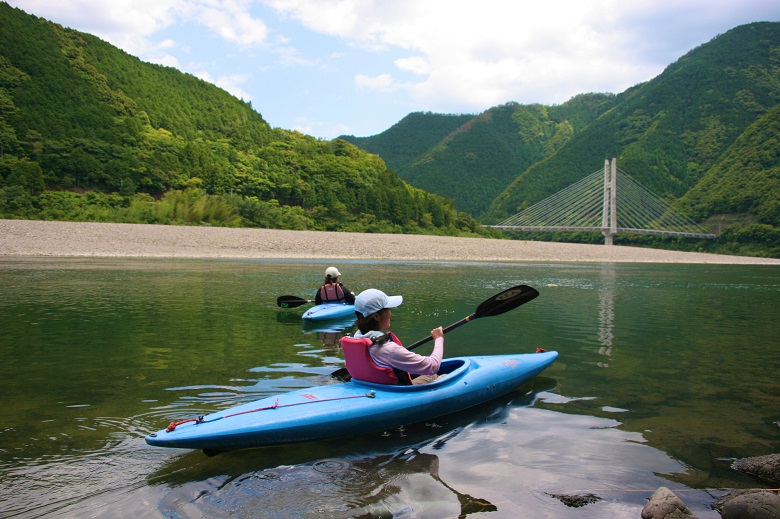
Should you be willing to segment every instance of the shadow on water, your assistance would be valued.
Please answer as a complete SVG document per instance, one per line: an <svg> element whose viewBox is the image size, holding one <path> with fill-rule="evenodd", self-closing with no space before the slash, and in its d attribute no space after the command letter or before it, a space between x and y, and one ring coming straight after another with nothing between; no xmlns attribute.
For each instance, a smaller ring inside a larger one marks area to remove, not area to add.
<svg viewBox="0 0 780 519"><path fill-rule="evenodd" d="M462 517L473 513L495 511L498 507L486 499L470 495L445 482L439 474L439 457L435 453L468 428L482 424L500 424L506 421L512 408L531 406L540 392L553 390L556 384L552 379L540 377L509 394L466 411L423 423L414 424L377 435L370 435L281 447L273 447L229 452L210 458L199 452L191 452L173 458L147 480L150 485L164 485L170 488L160 503L160 512L167 516L202 514L216 517L237 515L235 508L239 503L242 509L263 511L269 516L300 517L396 517L423 510L427 516Z"/></svg>

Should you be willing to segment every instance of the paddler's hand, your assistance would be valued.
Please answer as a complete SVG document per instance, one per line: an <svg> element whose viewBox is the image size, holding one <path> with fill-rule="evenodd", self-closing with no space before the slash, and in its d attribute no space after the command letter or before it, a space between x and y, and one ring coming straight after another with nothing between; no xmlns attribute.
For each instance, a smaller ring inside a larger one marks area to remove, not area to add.
<svg viewBox="0 0 780 519"><path fill-rule="evenodd" d="M445 337L444 336L443 328L440 325L440 327L433 329L430 333L430 334L434 339L435 340L441 338Z"/></svg>

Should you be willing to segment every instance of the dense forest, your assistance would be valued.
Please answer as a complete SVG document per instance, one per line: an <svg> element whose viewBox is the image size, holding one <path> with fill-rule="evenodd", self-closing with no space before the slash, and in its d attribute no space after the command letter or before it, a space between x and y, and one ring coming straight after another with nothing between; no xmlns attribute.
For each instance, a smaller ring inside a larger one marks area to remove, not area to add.
<svg viewBox="0 0 780 519"><path fill-rule="evenodd" d="M506 104L467 119L461 125L413 157L396 158L387 142L402 139L410 121L406 120L371 138L342 137L382 157L396 168L400 177L413 185L453 199L457 209L466 211L485 224L494 224L550 196L601 168L605 159L617 157L620 169L682 212L719 234L717 241L684 240L618 235L616 243L640 244L665 247L780 257L780 215L776 208L780 200L780 160L777 133L771 131L780 99L780 22L759 22L735 28L688 52L657 77L618 94L582 94L559 106ZM604 242L600 234L525 234L514 237ZM417 114L408 133L423 135L428 127L441 127L434 114Z"/></svg>
<svg viewBox="0 0 780 519"><path fill-rule="evenodd" d="M292 131L271 128L252 106L213 85L172 68L144 63L99 39L32 16L3 2L0 6L0 218L15 218L241 226L294 229L463 235L500 235L479 225L470 215L455 210L452 200L413 187L399 178L381 159L343 140L324 141Z"/></svg>
<svg viewBox="0 0 780 519"><path fill-rule="evenodd" d="M417 187L445 196L456 201L457 208L478 217L488 211L492 202L517 176L519 172L552 155L569 141L574 134L582 130L615 104L616 96L605 94L582 94L559 106L523 105L513 102L490 109L476 116L451 116L447 119L439 114L411 114L388 130L374 137L364 138L345 136L340 137L380 156L406 181ZM447 133L442 132L449 127L443 123L458 124Z"/></svg>

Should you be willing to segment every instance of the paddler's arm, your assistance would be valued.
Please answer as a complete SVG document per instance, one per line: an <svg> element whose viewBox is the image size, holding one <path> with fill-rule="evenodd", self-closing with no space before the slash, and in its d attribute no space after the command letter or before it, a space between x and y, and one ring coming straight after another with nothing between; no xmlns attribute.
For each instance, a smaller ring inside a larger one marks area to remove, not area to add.
<svg viewBox="0 0 780 519"><path fill-rule="evenodd" d="M417 354L391 341L378 345L371 346L370 352L373 358L380 363L386 365L414 374L423 375L431 375L437 373L443 357L443 351L444 343L442 327L432 330L431 335L434 336L434 347L430 356L425 356Z"/></svg>

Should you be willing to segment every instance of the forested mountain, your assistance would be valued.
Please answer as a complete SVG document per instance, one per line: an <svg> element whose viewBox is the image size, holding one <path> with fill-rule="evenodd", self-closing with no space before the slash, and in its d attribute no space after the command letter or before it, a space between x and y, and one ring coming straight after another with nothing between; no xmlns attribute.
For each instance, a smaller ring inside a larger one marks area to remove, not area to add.
<svg viewBox="0 0 780 519"><path fill-rule="evenodd" d="M343 136L339 137L370 152L386 158L387 166L397 172L403 172L414 162L450 134L472 119L473 115L453 115L415 112L410 114L381 134L371 137Z"/></svg>
<svg viewBox="0 0 780 519"><path fill-rule="evenodd" d="M775 227L780 226L780 105L777 105L765 115L752 124L726 151L700 181L678 201L678 205L697 219L703 219L711 215L723 215L732 213L753 215L756 220ZM766 232L767 230L754 227L754 232Z"/></svg>
<svg viewBox="0 0 780 519"><path fill-rule="evenodd" d="M271 128L253 107L211 84L168 67L144 63L97 38L27 14L2 2L0 6L0 217L255 226L298 229L454 234L490 234L468 215L455 210L451 201L407 185L378 158L343 140L324 141L292 131Z"/></svg>
<svg viewBox="0 0 780 519"><path fill-rule="evenodd" d="M389 167L394 168L400 177L415 186L454 199L458 209L477 216L486 212L492 202L519 173L537 162L551 156L576 134L616 103L616 96L605 94L588 94L577 96L560 106L526 105L511 103L492 108L477 116L458 116L461 125L433 143L432 138L445 128L439 122L444 116L436 114L416 114L413 121L408 117L381 134L364 140L349 136L341 137L385 158ZM396 142L413 143L417 146L396 147ZM421 150L415 158L410 155L411 150ZM403 159L396 158L396 153L404 152Z"/></svg>
<svg viewBox="0 0 780 519"><path fill-rule="evenodd" d="M703 222L717 214L740 213L720 220L739 224L758 248L767 245L763 253L780 254L778 210L770 211L780 187L776 156L769 151L778 145L763 128L771 127L775 108L780 102L780 22L760 22L738 27L690 51L657 77L617 95L590 94L578 96L560 106L521 105L510 103L487 110L428 148L414 160L394 161L391 144L380 140L399 137L389 131L356 143L381 155L389 164L400 163L398 174L413 185L453 198L458 209L467 211L485 223L496 223L555 193L601 168L605 159L617 157L619 167L650 190L672 203L680 199L676 207ZM727 250L757 253L756 249L732 247ZM748 170L735 165L740 161L750 162ZM756 239L756 225L766 226ZM696 244L700 247L718 249L718 245Z"/></svg>
<svg viewBox="0 0 780 519"><path fill-rule="evenodd" d="M757 23L736 28L691 51L669 67L659 76L622 94L620 102L574 138L554 156L524 171L494 202L485 219L497 221L569 185L598 169L604 158L617 157L620 168L657 195L674 200L693 188L746 129L780 102L780 23Z"/></svg>

